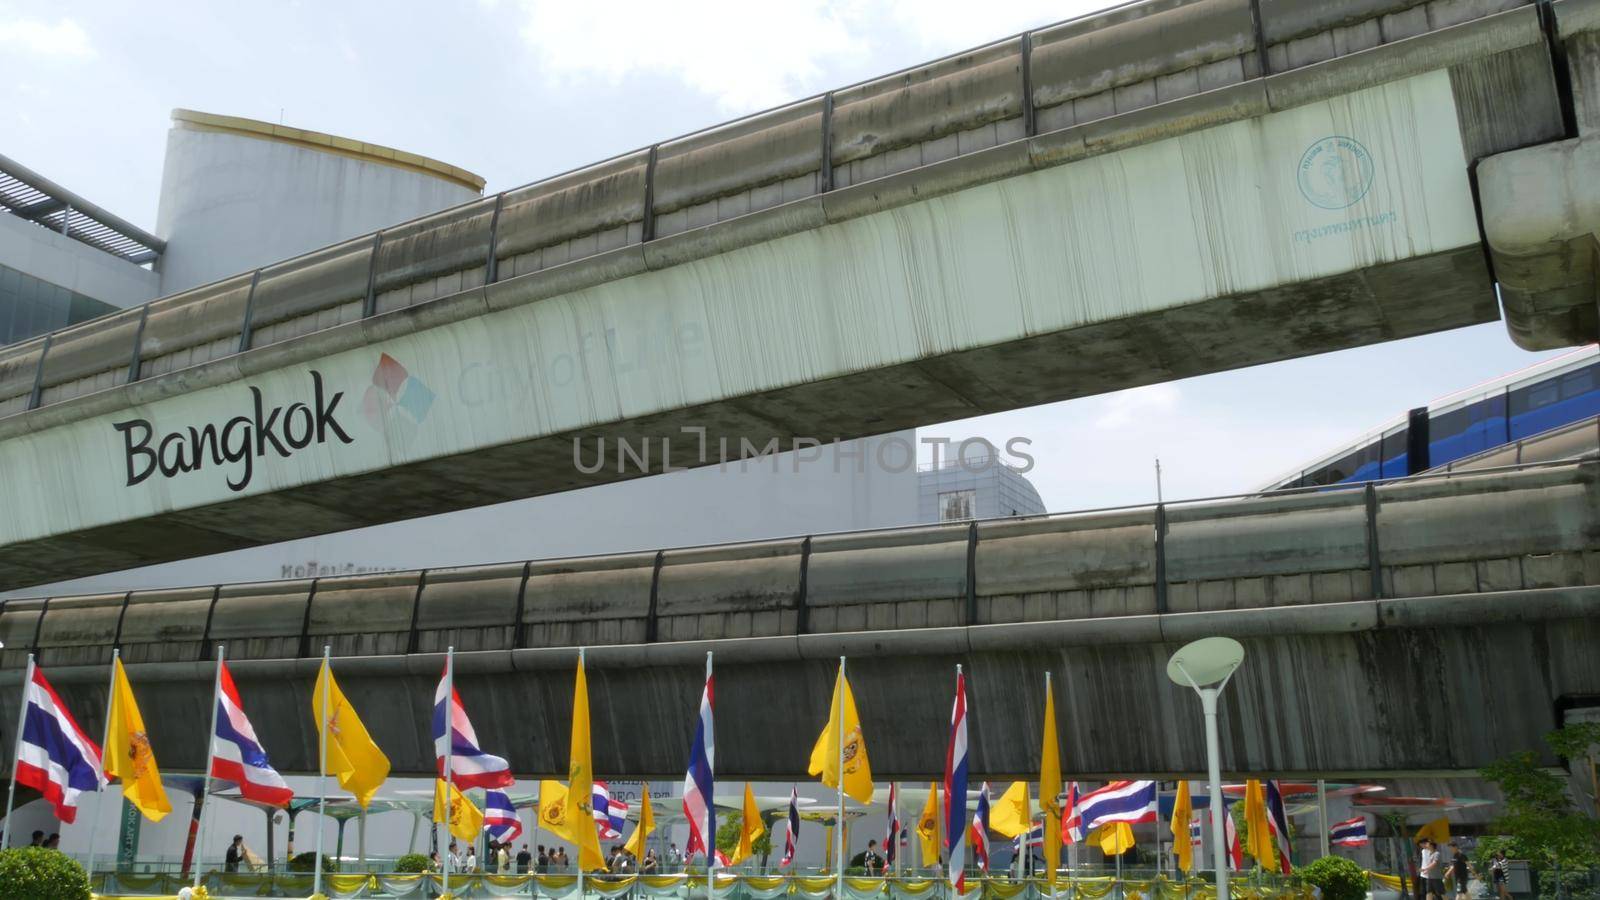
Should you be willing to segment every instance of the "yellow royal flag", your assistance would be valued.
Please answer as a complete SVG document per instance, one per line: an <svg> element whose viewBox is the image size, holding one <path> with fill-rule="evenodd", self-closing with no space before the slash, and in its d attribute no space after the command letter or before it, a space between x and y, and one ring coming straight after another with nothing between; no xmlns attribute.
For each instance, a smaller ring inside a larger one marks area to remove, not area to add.
<svg viewBox="0 0 1600 900"><path fill-rule="evenodd" d="M370 736L356 712L346 699L325 660L319 673L313 695L313 718L320 732L324 718L323 700L326 695L328 702L324 767L327 772L335 776L343 789L350 791L363 809L367 808L376 791L386 779L390 771L390 762Z"/></svg>
<svg viewBox="0 0 1600 900"><path fill-rule="evenodd" d="M646 844L648 837L655 829L652 804L648 783L644 783L641 792L639 822L625 846L625 850L637 860L643 860L646 852Z"/></svg>
<svg viewBox="0 0 1600 900"><path fill-rule="evenodd" d="M754 841L765 833L766 829L756 804L751 785L748 781L745 787L740 836L738 844L730 860L730 865L736 865L752 856Z"/></svg>
<svg viewBox="0 0 1600 900"><path fill-rule="evenodd" d="M874 790L868 757L853 695L841 665L830 704L828 723L814 746L810 760L809 773L819 777L826 787L840 788L840 736L843 735L843 792L863 804L870 805ZM842 724L840 720L841 695L842 699Z"/></svg>
<svg viewBox="0 0 1600 900"><path fill-rule="evenodd" d="M1278 869L1277 847L1268 817L1264 787L1259 780L1251 779L1246 782L1245 810L1247 847L1242 848L1251 855L1259 865L1273 871Z"/></svg>
<svg viewBox="0 0 1600 900"><path fill-rule="evenodd" d="M927 801L917 820L917 831L920 843L923 867L937 866L940 860L940 833L938 807L938 787L936 783L930 783Z"/></svg>
<svg viewBox="0 0 1600 900"><path fill-rule="evenodd" d="M433 822L447 825L450 835L463 842L474 842L483 829L484 813L453 784L447 785L444 779L436 779L433 815Z"/></svg>
<svg viewBox="0 0 1600 900"><path fill-rule="evenodd" d="M1018 781L1012 783L991 808L989 827L991 831L1013 839L1029 829L1031 822L1031 811L1028 794L1028 786L1026 782Z"/></svg>
<svg viewBox="0 0 1600 900"><path fill-rule="evenodd" d="M103 753L105 775L122 781L124 798L151 821L161 821L171 809L141 715L122 664L119 658L114 660L113 686L110 699L108 737Z"/></svg>
<svg viewBox="0 0 1600 900"><path fill-rule="evenodd" d="M1058 798L1062 791L1057 726L1051 682L1047 675L1039 785L1041 809L1043 815L1042 850L1047 884L1053 888L1059 866L1062 843L1060 835L1061 818Z"/></svg>
<svg viewBox="0 0 1600 900"><path fill-rule="evenodd" d="M575 679L569 761L568 804L565 835L579 850L579 868L583 871L608 871L600 846L592 811L593 779L590 733L590 719L587 684L583 658L580 653Z"/></svg>
<svg viewBox="0 0 1600 900"><path fill-rule="evenodd" d="M1097 844L1105 855L1110 856L1120 855L1135 846L1134 835L1130 825L1125 822L1113 822L1098 828L1087 837L1087 843Z"/></svg>
<svg viewBox="0 0 1600 900"><path fill-rule="evenodd" d="M1192 803L1189 784L1187 780L1179 780L1170 821L1170 828L1173 838L1173 846L1179 869L1187 873L1192 873L1194 869L1193 850L1190 829L1190 823L1192 816Z"/></svg>
<svg viewBox="0 0 1600 900"><path fill-rule="evenodd" d="M1447 845L1451 838L1449 823L1445 817L1441 817L1422 826L1415 834L1415 839L1420 840L1424 838L1430 839L1441 845Z"/></svg>
<svg viewBox="0 0 1600 900"><path fill-rule="evenodd" d="M538 808L538 818L541 826L559 835L565 834L568 792L565 785L555 780L541 780L540 785Z"/></svg>

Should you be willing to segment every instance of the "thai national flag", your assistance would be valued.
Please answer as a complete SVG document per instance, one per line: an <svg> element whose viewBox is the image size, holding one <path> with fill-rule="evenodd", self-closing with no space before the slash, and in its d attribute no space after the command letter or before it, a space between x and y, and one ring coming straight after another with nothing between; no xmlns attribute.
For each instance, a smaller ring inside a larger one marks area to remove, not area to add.
<svg viewBox="0 0 1600 900"><path fill-rule="evenodd" d="M888 799L888 811L887 832L884 844L886 865L891 866L895 863L900 843L899 836L903 830L899 813L898 782L891 782Z"/></svg>
<svg viewBox="0 0 1600 900"><path fill-rule="evenodd" d="M240 697L226 664L218 662L219 693L215 735L213 739L211 777L237 784L242 798L275 806L287 806L293 798L293 792L272 766L242 708Z"/></svg>
<svg viewBox="0 0 1600 900"><path fill-rule="evenodd" d="M1082 828L1082 818L1079 812L1079 800L1078 783L1072 780L1068 786L1066 797L1061 809L1062 822L1060 831L1061 841L1064 846L1083 842L1085 834Z"/></svg>
<svg viewBox="0 0 1600 900"><path fill-rule="evenodd" d="M791 799L787 813L788 831L786 838L784 855L779 866L788 866L792 864L798 847L798 831L800 823L797 789L792 786L791 791Z"/></svg>
<svg viewBox="0 0 1600 900"><path fill-rule="evenodd" d="M1276 839L1275 843L1278 849L1280 869L1283 874L1292 874L1293 870L1290 852L1292 848L1286 812L1278 780L1268 780L1266 786L1266 802L1269 825Z"/></svg>
<svg viewBox="0 0 1600 900"><path fill-rule="evenodd" d="M976 809L970 827L970 837L973 849L974 860L981 871L987 872L989 865L989 841L988 828L990 816L989 789L988 782L984 782L979 791Z"/></svg>
<svg viewBox="0 0 1600 900"><path fill-rule="evenodd" d="M25 709L15 771L15 782L38 790L51 805L57 818L66 823L74 823L79 795L85 792L98 790L108 783L102 771L101 749L81 730L38 667L33 667L31 679L25 690Z"/></svg>
<svg viewBox="0 0 1600 900"><path fill-rule="evenodd" d="M1032 827L1026 835L1027 847L1030 849L1043 847L1043 823ZM1024 852L1023 844L1024 836L1020 835L1013 839L1013 847L1014 855L1021 856Z"/></svg>
<svg viewBox="0 0 1600 900"><path fill-rule="evenodd" d="M1227 844L1231 868L1240 871L1243 867L1243 854L1241 844L1230 804L1225 809L1224 821L1225 831L1225 840Z"/></svg>
<svg viewBox="0 0 1600 900"><path fill-rule="evenodd" d="M967 830L967 811L966 806L968 767L967 713L964 675L958 667L955 699L953 704L951 738L948 746L944 776L944 805L946 845L949 877L957 893L965 893L965 877L964 840Z"/></svg>
<svg viewBox="0 0 1600 900"><path fill-rule="evenodd" d="M593 784L592 805L592 814L597 823L600 837L607 840L619 839L626 824L628 806L626 802L614 798L610 795L608 783L596 780Z"/></svg>
<svg viewBox="0 0 1600 900"><path fill-rule="evenodd" d="M1366 822L1364 816L1359 816L1334 824L1329 831L1330 842L1335 845L1346 846L1366 846L1369 842Z"/></svg>
<svg viewBox="0 0 1600 900"><path fill-rule="evenodd" d="M683 785L683 809L690 829L685 849L686 856L691 857L698 852L706 855L709 866L716 848L716 816L714 802L714 752L713 679L708 665L708 671L690 754L689 764Z"/></svg>
<svg viewBox="0 0 1600 900"><path fill-rule="evenodd" d="M450 755L451 780L458 789L481 788L490 789L511 787L515 782L506 759L485 753L479 746L475 731L465 711L458 693L451 689L448 704L445 699L448 674L440 680L436 690L432 720L432 730L436 753L436 771L439 778L445 778L445 758L448 747ZM452 741L447 745L445 734L446 711L447 705L450 711Z"/></svg>
<svg viewBox="0 0 1600 900"><path fill-rule="evenodd" d="M1119 822L1134 824L1156 821L1156 781L1116 781L1085 795L1079 800L1078 807L1082 834L1087 835L1103 825Z"/></svg>
<svg viewBox="0 0 1600 900"><path fill-rule="evenodd" d="M502 843L515 840L523 830L519 817L509 797L505 792L497 790L488 790L485 795L484 826L491 838Z"/></svg>

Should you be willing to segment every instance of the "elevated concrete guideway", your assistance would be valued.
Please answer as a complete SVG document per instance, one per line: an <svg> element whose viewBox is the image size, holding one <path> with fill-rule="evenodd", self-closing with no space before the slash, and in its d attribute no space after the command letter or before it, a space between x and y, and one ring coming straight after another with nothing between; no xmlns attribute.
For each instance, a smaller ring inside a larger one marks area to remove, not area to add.
<svg viewBox="0 0 1600 900"><path fill-rule="evenodd" d="M574 437L652 438L651 465L659 470L666 438L674 465L695 465L777 440L859 436L1493 320L1497 312L1469 177L1476 160L1568 136L1554 50L1567 47L1536 8L1505 0L1325 4L1309 0L1151 0L1049 28L650 148L0 352L0 588L11 587L479 505L627 477L614 464L589 474L573 464ZM682 428L704 428L705 455Z"/></svg>
<svg viewBox="0 0 1600 900"><path fill-rule="evenodd" d="M1164 677L1167 654L1194 637L1228 633L1246 642L1247 662L1226 693L1223 742L1227 770L1295 776L1470 772L1509 752L1536 747L1568 707L1600 698L1600 462L1593 460L1303 493L583 559L541 560L459 569L8 602L0 609L0 718L16 714L17 682L32 651L90 734L101 727L110 648L121 647L162 764L187 769L202 765L214 644L222 644L256 729L279 768L307 772L314 762L314 723L308 708L322 646L332 646L338 678L400 773L423 773L431 764L428 710L447 646L458 648L458 684L486 749L509 757L520 776L565 772L572 671L578 645L588 645L596 770L615 778L673 776L683 765L708 649L717 652L718 772L728 777L795 778L825 713L837 656L846 654L878 777L925 778L941 770L954 664L970 672L973 769L994 779L1035 771L1043 671L1055 672L1066 770L1083 777L1199 773L1205 766L1198 704Z"/></svg>

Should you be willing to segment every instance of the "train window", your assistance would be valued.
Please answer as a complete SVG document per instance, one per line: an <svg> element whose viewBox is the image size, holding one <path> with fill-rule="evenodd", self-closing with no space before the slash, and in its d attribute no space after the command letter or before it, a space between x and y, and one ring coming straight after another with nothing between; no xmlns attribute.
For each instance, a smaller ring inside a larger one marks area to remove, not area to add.
<svg viewBox="0 0 1600 900"><path fill-rule="evenodd" d="M1561 399L1570 399L1584 394L1594 389L1595 375L1596 366L1590 366L1573 372L1567 373L1561 380L1560 393Z"/></svg>
<svg viewBox="0 0 1600 900"><path fill-rule="evenodd" d="M1549 405L1557 401L1560 396L1559 384L1552 380L1532 386L1529 390L1529 409L1535 409Z"/></svg>
<svg viewBox="0 0 1600 900"><path fill-rule="evenodd" d="M1467 430L1471 421L1472 406L1467 406L1429 418L1429 439L1431 443L1436 443L1445 439L1461 434Z"/></svg>

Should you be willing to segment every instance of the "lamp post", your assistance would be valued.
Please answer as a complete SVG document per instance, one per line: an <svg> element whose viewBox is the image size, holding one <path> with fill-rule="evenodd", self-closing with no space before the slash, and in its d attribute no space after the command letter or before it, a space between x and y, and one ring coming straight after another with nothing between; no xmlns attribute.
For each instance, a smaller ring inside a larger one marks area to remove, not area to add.
<svg viewBox="0 0 1600 900"><path fill-rule="evenodd" d="M1217 898L1229 898L1227 856L1224 835L1217 710L1218 696L1243 660L1245 650L1238 641L1225 637L1210 637L1191 642L1174 653L1167 665L1167 675L1176 685L1191 687L1199 695L1205 717L1213 852Z"/></svg>

